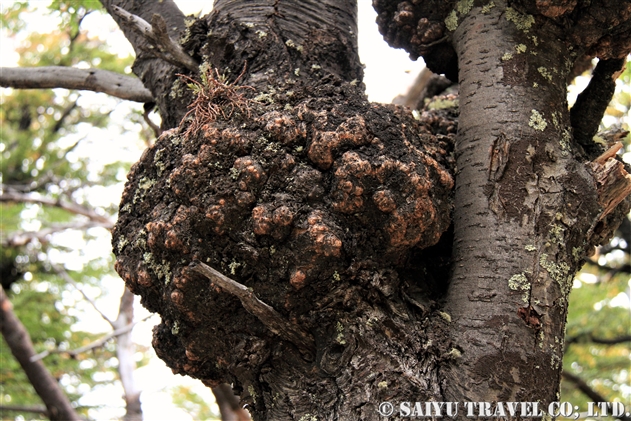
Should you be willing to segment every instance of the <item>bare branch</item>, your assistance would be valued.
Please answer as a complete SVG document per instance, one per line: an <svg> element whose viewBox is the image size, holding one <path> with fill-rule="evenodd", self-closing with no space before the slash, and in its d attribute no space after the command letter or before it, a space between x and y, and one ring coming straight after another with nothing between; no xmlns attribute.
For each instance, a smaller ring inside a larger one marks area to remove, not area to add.
<svg viewBox="0 0 631 421"><path fill-rule="evenodd" d="M562 373L562 377L568 381L572 383L584 394L589 397L592 402L610 402L606 398L592 388L582 379L578 376L565 370ZM618 418L621 421L631 421L631 417L627 416L623 416Z"/></svg>
<svg viewBox="0 0 631 421"><path fill-rule="evenodd" d="M569 345L574 343L589 342L597 344L612 345L620 344L627 342L631 342L631 335L624 335L612 338L595 337L592 332L587 332L566 339L565 344Z"/></svg>
<svg viewBox="0 0 631 421"><path fill-rule="evenodd" d="M0 202L33 203L57 207L68 211L75 214L86 216L92 221L101 223L111 227L113 223L108 216L98 214L98 213L91 209L84 207L73 202L65 201L61 199L55 199L33 194L29 195L11 191L0 193Z"/></svg>
<svg viewBox="0 0 631 421"><path fill-rule="evenodd" d="M48 417L48 411L46 407L32 406L6 405L0 405L0 413L3 413L4 411L23 412L42 414Z"/></svg>
<svg viewBox="0 0 631 421"><path fill-rule="evenodd" d="M9 67L0 68L0 86L21 89L34 89L61 88L102 92L118 98L139 102L152 102L153 98L150 91L146 89L139 79L114 72L97 69L83 69L61 66L47 66L30 68L18 67L13 68Z"/></svg>
<svg viewBox="0 0 631 421"><path fill-rule="evenodd" d="M124 327L112 331L104 335L91 343L79 348L72 350L64 350L58 349L42 352L31 357L30 359L32 362L41 360L53 354L66 354L72 357L75 357L81 354L103 346L111 339L128 333L139 323L143 322L154 315L149 315L144 318Z"/></svg>
<svg viewBox="0 0 631 421"><path fill-rule="evenodd" d="M0 329L5 340L16 359L20 364L32 385L46 406L51 420L80 420L67 397L63 392L60 386L45 367L41 361L31 362L30 357L35 354L32 342L26 329L13 312L12 305L6 296L4 290L0 285Z"/></svg>
<svg viewBox="0 0 631 421"><path fill-rule="evenodd" d="M151 20L153 24L150 24L139 16L134 15L115 5L111 5L111 10L144 37L157 51L153 51L157 56L170 63L179 67L183 67L197 73L199 64L187 54L184 51L181 46L169 37L165 20L159 14L153 14Z"/></svg>
<svg viewBox="0 0 631 421"><path fill-rule="evenodd" d="M37 239L41 243L46 243L49 239L48 237L52 234L68 230L85 230L90 228L101 227L109 230L114 226L111 224L105 224L100 222L86 221L76 221L66 224L55 224L38 231L17 231L9 234L0 244L4 247L18 247L23 246Z"/></svg>
<svg viewBox="0 0 631 421"><path fill-rule="evenodd" d="M65 269L57 265L52 265L54 271L66 282L71 284L74 288L78 290L87 302L100 314L102 318L106 321L114 328L116 328L114 321L112 321L97 307L95 302L91 298L87 296L83 290L74 280L68 273Z"/></svg>
<svg viewBox="0 0 631 421"><path fill-rule="evenodd" d="M302 330L283 318L277 311L267 304L263 302L249 289L243 285L225 276L211 267L199 261L195 261L188 266L193 271L208 278L211 282L238 298L247 311L258 318L269 330L283 339L296 345L301 352L306 357L313 356L313 351L315 348L315 343L313 338L309 333Z"/></svg>

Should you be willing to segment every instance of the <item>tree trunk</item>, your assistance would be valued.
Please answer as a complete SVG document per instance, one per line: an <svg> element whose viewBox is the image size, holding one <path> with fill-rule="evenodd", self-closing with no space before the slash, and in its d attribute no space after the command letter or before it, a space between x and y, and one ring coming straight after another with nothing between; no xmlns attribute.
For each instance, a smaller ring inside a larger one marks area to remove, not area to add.
<svg viewBox="0 0 631 421"><path fill-rule="evenodd" d="M456 151L458 169L454 218L455 237L453 274L445 309L452 317L454 340L463 354L458 363L445 369L448 378L460 374L466 380L447 383L446 400L550 402L557 399L568 295L585 250L584 236L600 211L596 188L587 167L575 161L566 98L566 79L573 63L560 39L560 27L536 31L536 40L547 48L538 49L531 32L504 18L505 6L495 1L496 6L485 12L476 7L468 13L454 34L454 43L459 59L461 111Z"/></svg>
<svg viewBox="0 0 631 421"><path fill-rule="evenodd" d="M162 134L130 172L113 237L117 271L146 307L161 314L163 322L155 328L153 346L174 372L198 377L211 387L231 383L256 420L380 420L379 403L406 401L525 401L547 403L557 398L567 300L574 274L588 249L612 232L628 205L615 207L628 193L624 170L607 156L586 166L572 135L565 97L565 81L574 62L583 52L570 53L559 25L532 26L535 19L498 1L480 8L460 1L452 20L450 2L375 2L386 38L427 57L430 67L460 80L460 118L456 148L457 171L453 233L450 228L454 162L451 156L458 112L453 105L414 115L399 107L368 104L361 89L361 70L356 47L355 2L218 0L211 15L190 24L183 48L201 63L199 75L183 72L168 95L181 105L192 97L181 125ZM446 15L433 22L421 17L425 7ZM452 235L454 259L449 276ZM416 35L411 28L427 31Z"/></svg>

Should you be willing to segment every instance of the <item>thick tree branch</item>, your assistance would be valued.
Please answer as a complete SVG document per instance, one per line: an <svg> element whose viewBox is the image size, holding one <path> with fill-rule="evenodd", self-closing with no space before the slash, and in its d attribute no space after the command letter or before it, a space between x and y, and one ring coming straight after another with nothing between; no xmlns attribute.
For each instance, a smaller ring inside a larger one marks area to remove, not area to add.
<svg viewBox="0 0 631 421"><path fill-rule="evenodd" d="M94 91L101 92L123 99L139 102L152 102L153 98L150 91L145 88L139 79L114 72L97 69L82 69L60 66L48 66L31 68L17 67L13 68L7 67L0 68L0 86L21 89L36 89L59 88Z"/></svg>
<svg viewBox="0 0 631 421"><path fill-rule="evenodd" d="M620 71L624 66L626 59L619 59L603 60L599 61L592 75L592 77L588 85L578 97L570 112L571 124L574 131L574 136L578 143L585 147L588 154L592 153L594 145L593 138L596 134L602 118L611 99L615 91L615 81Z"/></svg>
<svg viewBox="0 0 631 421"><path fill-rule="evenodd" d="M31 356L35 354L33 346L27 331L23 325L13 312L12 305L6 296L4 290L0 285L0 329L5 340L14 356L20 364L32 385L46 406L51 420L80 420L62 389L45 367L40 361L34 362L30 361Z"/></svg>
<svg viewBox="0 0 631 421"><path fill-rule="evenodd" d="M184 51L181 46L171 39L168 34L165 20L160 15L154 14L151 19L152 25L140 17L132 14L117 6L112 6L112 11L116 14L145 38L154 48L152 51L159 57L177 66L186 68L197 73L199 64L188 55Z"/></svg>
<svg viewBox="0 0 631 421"><path fill-rule="evenodd" d="M58 207L72 213L88 217L91 221L98 222L110 227L114 225L108 216L98 214L96 211L77 204L73 202L66 201L61 199L56 199L45 197L38 195L29 195L10 191L0 194L0 202L33 203L50 206Z"/></svg>
<svg viewBox="0 0 631 421"><path fill-rule="evenodd" d="M252 291L243 285L229 278L202 262L195 261L188 267L193 271L209 279L212 283L228 292L238 298L247 311L258 318L268 329L285 340L296 345L303 355L308 356L312 356L315 349L315 344L312 336L308 333L301 330L282 317L275 309L258 299Z"/></svg>

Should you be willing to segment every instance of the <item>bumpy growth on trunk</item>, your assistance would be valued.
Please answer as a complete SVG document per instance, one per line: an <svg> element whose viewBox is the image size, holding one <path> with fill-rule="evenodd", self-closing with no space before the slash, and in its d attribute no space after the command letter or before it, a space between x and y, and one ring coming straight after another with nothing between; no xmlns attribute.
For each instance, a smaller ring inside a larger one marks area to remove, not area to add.
<svg viewBox="0 0 631 421"><path fill-rule="evenodd" d="M431 345L427 335L432 301L445 290L447 258L433 248L450 225L453 180L451 152L456 129L454 109L413 114L399 107L368 103L363 92L354 31L343 29L355 25L354 4L330 12L329 20L347 18L333 33L312 25L305 27L289 18L297 11L268 9L276 23L260 22L261 15L248 16L239 2L224 2L208 19L194 22L185 45L203 64L198 75L181 76L171 95L194 95L182 125L163 133L130 172L113 238L118 272L147 308L161 314L164 321L155 329L154 348L175 372L201 378L208 386L229 381L262 419L283 419L290 416L312 414L320 419L337 419L358 410L369 418L377 415L376 405L400 388L407 394L438 395L435 370L419 377L419 367L433 367L431 361L453 358L443 340ZM269 319L239 301L244 296L204 277L200 267L212 267L242 285L261 302L271 307ZM324 390L335 399L324 402L319 398Z"/></svg>
<svg viewBox="0 0 631 421"><path fill-rule="evenodd" d="M387 41L425 58L430 68L460 82L460 107L410 113L407 109L368 103L363 93L356 44L355 2L319 1L217 1L212 15L190 23L182 45L200 65L200 72L179 74L169 95L174 104L190 103L180 125L164 132L130 172L113 237L117 271L148 308L162 315L162 323L154 329L154 348L175 372L199 378L210 386L230 382L257 419L378 420L377 404L383 401L554 401L560 369L563 328L572 276L591 247L609 236L630 204L622 201L630 184L620 163L608 155L594 160L593 150L575 141L565 101L566 77L577 59L587 53L614 60L629 51L629 7L617 6L623 17L615 19L596 13L606 2L580 7L571 2L375 1L380 27ZM594 101L585 99L583 108L593 116ZM458 104L453 96L442 104Z"/></svg>

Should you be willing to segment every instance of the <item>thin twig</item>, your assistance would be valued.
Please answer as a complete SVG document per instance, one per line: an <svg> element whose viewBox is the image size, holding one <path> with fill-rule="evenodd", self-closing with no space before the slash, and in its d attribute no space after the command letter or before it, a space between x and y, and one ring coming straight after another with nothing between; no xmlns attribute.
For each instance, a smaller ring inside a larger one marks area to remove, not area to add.
<svg viewBox="0 0 631 421"><path fill-rule="evenodd" d="M180 45L170 38L167 32L166 22L160 15L154 14L151 19L152 25L140 17L130 13L118 6L112 5L111 10L122 19L126 20L129 25L144 38L155 48L158 50L153 52L159 57L164 60L179 67L184 67L194 72L198 72L199 65L193 58L186 54Z"/></svg>
<svg viewBox="0 0 631 421"><path fill-rule="evenodd" d="M66 201L60 198L56 199L34 194L25 194L13 191L9 191L0 193L0 202L33 203L57 207L63 209L72 213L82 215L88 217L90 220L113 226L113 223L108 216L98 214L95 210L82 206L74 202Z"/></svg>
<svg viewBox="0 0 631 421"><path fill-rule="evenodd" d="M102 318L106 321L115 329L114 321L110 320L98 307L95 303L72 278L65 269L57 265L52 265L53 269L65 282L69 283L74 286L74 288L78 290L87 302L100 314Z"/></svg>
<svg viewBox="0 0 631 421"><path fill-rule="evenodd" d="M281 316L277 311L267 304L263 302L249 289L243 285L229 278L202 262L198 261L194 261L188 266L191 270L209 279L212 283L238 298L246 310L260 320L269 330L283 339L296 345L303 355L306 357L312 356L315 349L315 343L313 338L309 333L304 331L297 326L292 324Z"/></svg>
<svg viewBox="0 0 631 421"><path fill-rule="evenodd" d="M86 230L90 228L101 227L110 230L113 226L113 224L104 224L99 222L89 221L76 221L66 224L56 224L38 231L17 231L9 234L1 243L2 247L16 247L23 246L37 239L41 243L47 243L49 235L68 230Z"/></svg>
<svg viewBox="0 0 631 421"><path fill-rule="evenodd" d="M49 351L44 351L31 357L32 362L41 360L52 354L66 354L72 357L74 357L91 350L101 347L111 339L122 335L130 331L138 324L145 321L154 315L149 315L144 318L133 323L112 331L108 333L87 345L73 350L63 350L57 349Z"/></svg>

